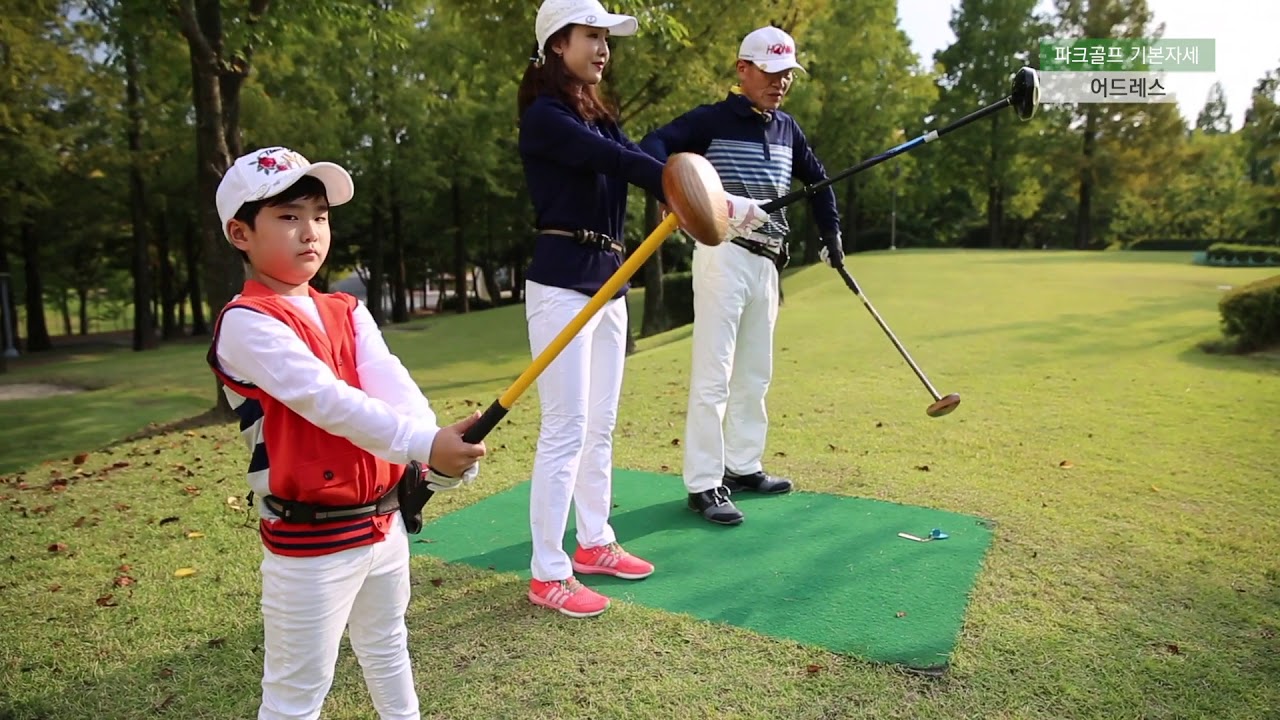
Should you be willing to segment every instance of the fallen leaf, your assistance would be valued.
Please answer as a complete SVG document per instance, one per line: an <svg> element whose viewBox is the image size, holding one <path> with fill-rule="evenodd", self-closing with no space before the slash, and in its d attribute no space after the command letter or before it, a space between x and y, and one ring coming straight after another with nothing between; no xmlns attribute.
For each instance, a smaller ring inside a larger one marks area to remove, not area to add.
<svg viewBox="0 0 1280 720"><path fill-rule="evenodd" d="M114 607L118 605L113 600L111 594L106 594L96 599L96 604L101 607Z"/></svg>
<svg viewBox="0 0 1280 720"><path fill-rule="evenodd" d="M65 492L67 489L68 480L64 479L55 479L50 485L48 489L52 492L56 493Z"/></svg>
<svg viewBox="0 0 1280 720"><path fill-rule="evenodd" d="M161 711L165 709L172 703L176 696L171 694L167 696L162 700L154 705L154 709L157 711Z"/></svg>
<svg viewBox="0 0 1280 720"><path fill-rule="evenodd" d="M185 434L188 437L195 437L196 433L193 431L186 431Z"/></svg>
<svg viewBox="0 0 1280 720"><path fill-rule="evenodd" d="M906 616L906 613L902 611L898 611L896 614L897 619L898 618L902 618Z"/></svg>
<svg viewBox="0 0 1280 720"><path fill-rule="evenodd" d="M174 673L173 669L167 668L162 668L159 673L159 677L163 679L168 679L173 677Z"/></svg>
<svg viewBox="0 0 1280 720"><path fill-rule="evenodd" d="M669 472L670 468L669 466L664 464L660 466L660 471L665 472Z"/></svg>
<svg viewBox="0 0 1280 720"><path fill-rule="evenodd" d="M118 567L118 572L125 573L129 572L131 569L131 565L126 564L122 564L122 565Z"/></svg>
<svg viewBox="0 0 1280 720"><path fill-rule="evenodd" d="M61 585L57 583L54 583L48 586L48 590L51 592L57 592L61 589Z"/></svg>
<svg viewBox="0 0 1280 720"><path fill-rule="evenodd" d="M787 457L786 453L781 451L778 451L774 453L775 457Z"/></svg>
<svg viewBox="0 0 1280 720"><path fill-rule="evenodd" d="M184 490L187 494L192 496L200 494L200 489L192 485L188 485L184 487Z"/></svg>
<svg viewBox="0 0 1280 720"><path fill-rule="evenodd" d="M1165 650L1171 654L1176 655L1180 655L1181 651L1179 645L1175 643L1165 643Z"/></svg>
<svg viewBox="0 0 1280 720"><path fill-rule="evenodd" d="M88 453L80 453L75 455L73 459L73 465L81 465L86 461L88 457Z"/></svg>
<svg viewBox="0 0 1280 720"><path fill-rule="evenodd" d="M430 581L431 584L436 587L440 587L444 582L442 578L432 578Z"/></svg>
<svg viewBox="0 0 1280 720"><path fill-rule="evenodd" d="M875 427L879 428L884 426L883 422L879 421L878 420L875 425Z"/></svg>
<svg viewBox="0 0 1280 720"><path fill-rule="evenodd" d="M824 668L820 665L814 664L809 664L806 668L806 672L810 675L816 674Z"/></svg>
<svg viewBox="0 0 1280 720"><path fill-rule="evenodd" d="M930 471L930 467L927 465L917 465L919 466L915 466L915 469L920 471L924 471L926 472Z"/></svg>
<svg viewBox="0 0 1280 720"><path fill-rule="evenodd" d="M834 444L828 443L828 449L832 451L836 451L839 449Z"/></svg>
<svg viewBox="0 0 1280 720"><path fill-rule="evenodd" d="M52 553L62 552L67 549L67 544L59 542L48 546L48 551Z"/></svg>
<svg viewBox="0 0 1280 720"><path fill-rule="evenodd" d="M73 528L82 528L87 521L87 518L84 516L80 516L73 524Z"/></svg>
<svg viewBox="0 0 1280 720"><path fill-rule="evenodd" d="M1057 465L1061 468L1068 469L1075 467L1074 463L1068 460L1063 460Z"/></svg>
<svg viewBox="0 0 1280 720"><path fill-rule="evenodd" d="M218 648L223 646L226 641L226 637L216 637L208 641L208 646L212 648Z"/></svg>
<svg viewBox="0 0 1280 720"><path fill-rule="evenodd" d="M172 516L161 519L158 524L161 526L171 523L179 521L181 519L177 516Z"/></svg>
<svg viewBox="0 0 1280 720"><path fill-rule="evenodd" d="M121 503L115 503L114 508L118 511L123 512L129 509L130 507L129 505Z"/></svg>
<svg viewBox="0 0 1280 720"><path fill-rule="evenodd" d="M204 533L197 531L191 531L186 533L186 537L189 539L195 539L204 537Z"/></svg>
<svg viewBox="0 0 1280 720"><path fill-rule="evenodd" d="M679 438L673 438L671 442L672 447L673 446L679 446L681 442Z"/></svg>
<svg viewBox="0 0 1280 720"><path fill-rule="evenodd" d="M115 469L119 469L127 467L131 464L127 461L116 461L111 467Z"/></svg>
<svg viewBox="0 0 1280 720"><path fill-rule="evenodd" d="M1155 492L1160 492L1159 488L1153 484L1152 486L1151 484L1151 490Z"/></svg>
<svg viewBox="0 0 1280 720"><path fill-rule="evenodd" d="M187 567L185 568L180 568L175 571L174 576L178 578L182 578L191 576L197 573L194 568Z"/></svg>
<svg viewBox="0 0 1280 720"><path fill-rule="evenodd" d="M132 577L125 575L117 576L113 583L116 587L125 587L134 584L136 581Z"/></svg>

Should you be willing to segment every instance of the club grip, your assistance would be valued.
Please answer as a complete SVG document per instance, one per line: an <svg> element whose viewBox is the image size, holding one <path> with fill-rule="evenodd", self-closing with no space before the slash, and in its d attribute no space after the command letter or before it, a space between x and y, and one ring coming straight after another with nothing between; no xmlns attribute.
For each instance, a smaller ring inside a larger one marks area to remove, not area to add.
<svg viewBox="0 0 1280 720"><path fill-rule="evenodd" d="M503 407L497 399L485 411L482 415L463 435L463 440L468 443L475 444L481 442L507 414L508 409Z"/></svg>

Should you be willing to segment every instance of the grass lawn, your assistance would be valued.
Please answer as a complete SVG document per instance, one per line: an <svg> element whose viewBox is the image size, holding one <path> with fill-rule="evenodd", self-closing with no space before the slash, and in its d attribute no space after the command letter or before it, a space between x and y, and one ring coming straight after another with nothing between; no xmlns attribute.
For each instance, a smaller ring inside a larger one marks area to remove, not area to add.
<svg viewBox="0 0 1280 720"><path fill-rule="evenodd" d="M801 488L933 507L992 518L996 540L980 575L948 676L928 679L771 638L622 603L597 620L573 621L530 606L517 578L416 557L409 627L424 718L1275 718L1280 702L1280 455L1280 358L1206 355L1195 344L1216 337L1220 289L1273 274L1273 269L1193 267L1188 254L901 251L851 257L853 274L941 393L960 392L963 404L945 419L924 416L930 398L864 309L831 271L819 265L788 274L776 341L768 468L796 478ZM259 541L242 504L245 454L232 425L206 426L104 447L151 422L169 422L207 408L212 390L199 342L148 353L83 354L10 372L3 382L75 381L102 388L79 396L3 403L1 464L10 474L0 488L0 602L7 625L0 653L0 718L246 718L256 713L261 667L258 585ZM391 327L386 334L446 421L488 404L528 363L522 307ZM629 365L614 453L618 467L678 473L689 347L688 328L645 340ZM536 390L529 391L488 439L491 451L476 486L432 500L432 518L527 480L538 419ZM358 666L344 646L325 718L368 718L371 713ZM93 450L83 463L39 461Z"/></svg>

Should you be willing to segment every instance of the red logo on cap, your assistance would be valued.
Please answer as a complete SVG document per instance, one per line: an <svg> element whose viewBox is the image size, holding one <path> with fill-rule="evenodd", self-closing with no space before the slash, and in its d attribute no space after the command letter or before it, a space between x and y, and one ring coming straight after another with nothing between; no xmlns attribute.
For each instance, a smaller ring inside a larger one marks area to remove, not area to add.
<svg viewBox="0 0 1280 720"><path fill-rule="evenodd" d="M767 54L774 55L784 55L793 54L794 50L792 46L784 43L774 43L776 44L769 45L766 50Z"/></svg>

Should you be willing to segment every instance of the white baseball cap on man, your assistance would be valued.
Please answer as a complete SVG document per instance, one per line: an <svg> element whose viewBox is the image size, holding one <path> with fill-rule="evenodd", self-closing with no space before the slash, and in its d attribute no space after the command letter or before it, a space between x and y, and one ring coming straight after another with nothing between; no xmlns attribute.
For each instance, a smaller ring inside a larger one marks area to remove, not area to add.
<svg viewBox="0 0 1280 720"><path fill-rule="evenodd" d="M609 13L598 0L544 0L537 13L535 28L539 57L544 52L547 40L560 29L570 25L577 24L609 30L612 35L627 36L635 34L638 29L638 20L633 16Z"/></svg>
<svg viewBox="0 0 1280 720"><path fill-rule="evenodd" d="M329 206L337 206L350 201L354 194L354 185L350 174L339 165L329 162L311 163L302 155L288 148L277 146L259 149L238 158L225 173L216 191L216 203L224 234L229 239L228 223L245 203L265 199L276 195L290 187L302 177L309 174L323 182Z"/></svg>
<svg viewBox="0 0 1280 720"><path fill-rule="evenodd" d="M741 42L738 58L752 63L767 73L779 72L789 69L797 69L807 72L796 60L795 40L787 33L776 27L768 26L752 31Z"/></svg>

